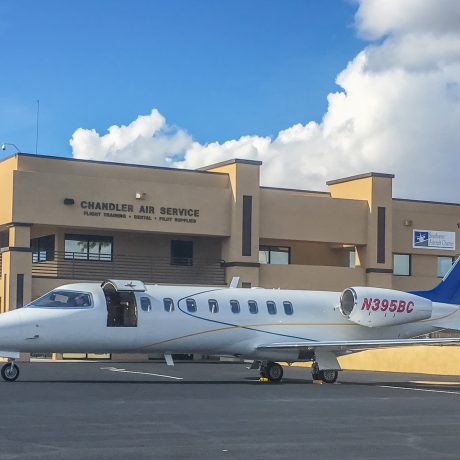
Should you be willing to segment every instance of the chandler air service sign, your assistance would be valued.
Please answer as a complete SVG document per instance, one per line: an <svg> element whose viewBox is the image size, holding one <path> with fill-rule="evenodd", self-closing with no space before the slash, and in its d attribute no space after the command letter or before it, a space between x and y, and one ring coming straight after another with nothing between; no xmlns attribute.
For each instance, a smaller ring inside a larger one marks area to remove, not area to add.
<svg viewBox="0 0 460 460"><path fill-rule="evenodd" d="M89 201L84 200L79 203L84 216L95 218L100 217L123 220L138 220L164 222L174 222L188 224L195 224L200 216L200 209L163 206L140 205L136 205L124 203Z"/></svg>
<svg viewBox="0 0 460 460"><path fill-rule="evenodd" d="M413 248L425 249L446 250L455 250L455 232L437 231L423 230L419 230L413 229Z"/></svg>

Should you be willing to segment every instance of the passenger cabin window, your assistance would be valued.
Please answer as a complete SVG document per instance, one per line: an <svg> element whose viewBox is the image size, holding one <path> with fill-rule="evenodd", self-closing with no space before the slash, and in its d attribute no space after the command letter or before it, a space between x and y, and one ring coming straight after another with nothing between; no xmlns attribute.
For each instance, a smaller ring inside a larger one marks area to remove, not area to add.
<svg viewBox="0 0 460 460"><path fill-rule="evenodd" d="M186 304L188 312L190 312L192 313L197 311L196 301L193 299L186 299Z"/></svg>
<svg viewBox="0 0 460 460"><path fill-rule="evenodd" d="M292 315L293 313L293 307L291 302L285 301L283 303L284 311L286 315Z"/></svg>
<svg viewBox="0 0 460 460"><path fill-rule="evenodd" d="M240 313L240 305L238 301L236 300L230 300L231 309L232 313L236 314Z"/></svg>
<svg viewBox="0 0 460 460"><path fill-rule="evenodd" d="M48 293L30 303L27 307L46 308L87 308L92 306L91 295L88 293L74 291L56 290Z"/></svg>
<svg viewBox="0 0 460 460"><path fill-rule="evenodd" d="M267 301L267 310L270 315L274 315L278 312L277 311L276 305L274 301Z"/></svg>
<svg viewBox="0 0 460 460"><path fill-rule="evenodd" d="M120 292L108 286L104 288L104 292L106 300L107 310L107 327L137 327L137 309L135 296L132 291L122 291Z"/></svg>
<svg viewBox="0 0 460 460"><path fill-rule="evenodd" d="M257 314L258 312L258 306L256 301L250 300L249 302L248 300L249 312L252 314Z"/></svg>
<svg viewBox="0 0 460 460"><path fill-rule="evenodd" d="M142 297L140 298L141 304L141 309L146 312L148 312L152 310L150 298L146 297Z"/></svg>
<svg viewBox="0 0 460 460"><path fill-rule="evenodd" d="M173 312L174 310L174 303L172 299L170 298L164 298L163 300L164 306L164 310L167 312Z"/></svg>
<svg viewBox="0 0 460 460"><path fill-rule="evenodd" d="M213 299L209 299L208 301L209 309L210 313L214 313L212 314L218 313L219 309L217 300Z"/></svg>
<svg viewBox="0 0 460 460"><path fill-rule="evenodd" d="M113 238L108 236L93 236L85 235L65 234L65 259L83 260L102 261L112 261L113 243Z"/></svg>

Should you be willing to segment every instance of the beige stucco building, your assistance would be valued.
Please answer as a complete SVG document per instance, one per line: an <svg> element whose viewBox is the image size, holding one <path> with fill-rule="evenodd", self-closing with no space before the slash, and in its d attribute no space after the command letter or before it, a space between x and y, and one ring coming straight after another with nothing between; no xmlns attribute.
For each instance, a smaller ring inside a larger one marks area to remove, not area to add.
<svg viewBox="0 0 460 460"><path fill-rule="evenodd" d="M301 289L340 290L350 286L369 285L406 290L429 288L437 283L455 256L460 223L460 205L399 199L392 197L392 175L372 173L328 182L328 192L260 187L260 161L233 160L194 171L79 160L23 154L18 154L0 161L0 232L1 262L0 306L2 312L19 307L54 287L71 282L102 280L108 278L140 279L148 283L224 285L237 275L243 288L253 286ZM430 238L415 241L417 229Z"/></svg>

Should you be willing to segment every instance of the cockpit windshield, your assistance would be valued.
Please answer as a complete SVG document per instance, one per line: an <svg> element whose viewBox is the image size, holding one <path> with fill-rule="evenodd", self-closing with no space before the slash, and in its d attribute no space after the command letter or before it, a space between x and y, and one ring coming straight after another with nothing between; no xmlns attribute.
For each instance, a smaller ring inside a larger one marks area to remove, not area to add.
<svg viewBox="0 0 460 460"><path fill-rule="evenodd" d="M89 293L74 291L58 290L54 290L39 298L27 305L28 307L45 308L87 308L92 306L91 297Z"/></svg>

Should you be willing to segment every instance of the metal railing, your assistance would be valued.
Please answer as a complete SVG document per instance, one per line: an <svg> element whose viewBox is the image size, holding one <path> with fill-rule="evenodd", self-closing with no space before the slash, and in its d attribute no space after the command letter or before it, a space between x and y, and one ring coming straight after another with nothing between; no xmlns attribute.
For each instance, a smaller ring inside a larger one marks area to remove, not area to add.
<svg viewBox="0 0 460 460"><path fill-rule="evenodd" d="M182 261L177 259L172 260L169 258L141 256L115 255L107 261L107 256L101 257L91 254L87 258L80 253L74 253L55 251L47 256L53 260L43 260L32 264L32 277L84 280L123 279L137 279L150 283L185 284L225 285L225 270L222 260L216 259L195 258Z"/></svg>

